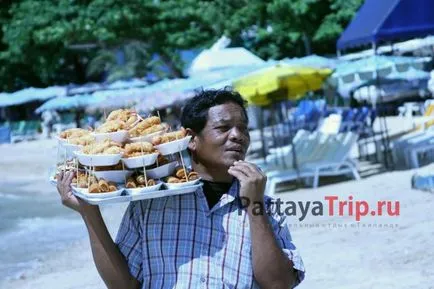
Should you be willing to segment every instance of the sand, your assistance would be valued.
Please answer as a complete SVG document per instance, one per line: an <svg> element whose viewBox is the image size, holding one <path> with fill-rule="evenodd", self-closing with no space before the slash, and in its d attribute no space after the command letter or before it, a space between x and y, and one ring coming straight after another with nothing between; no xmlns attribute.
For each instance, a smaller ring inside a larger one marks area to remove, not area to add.
<svg viewBox="0 0 434 289"><path fill-rule="evenodd" d="M303 221L299 221L300 214L288 217L288 223L291 227L292 236L302 255L307 270L306 279L298 288L364 288L394 289L399 288L434 288L434 252L432 243L434 239L434 215L431 211L434 206L434 194L410 189L410 180L414 170L383 173L357 181L344 181L330 185L324 185L316 189L305 188L275 194L283 201L324 201L325 196L338 196L340 200L347 200L351 194L354 200L365 200L372 206L379 200L400 201L400 216L364 217L357 223L354 216L316 216L308 215ZM17 289L32 288L90 289L105 288L94 266L87 238L70 244L67 250L51 253L44 258L40 267L34 271L26 273L18 280L11 280L0 283L0 288L13 288ZM3 175L3 184L10 182L21 182L26 186L31 186L33 194L56 194L55 188L47 184L48 167L52 165L55 158L55 141L36 141L11 145L0 145L1 156L0 169ZM116 233L120 219L125 209L125 205L115 204L102 210L112 236ZM433 171L434 166L429 166L421 170Z"/></svg>

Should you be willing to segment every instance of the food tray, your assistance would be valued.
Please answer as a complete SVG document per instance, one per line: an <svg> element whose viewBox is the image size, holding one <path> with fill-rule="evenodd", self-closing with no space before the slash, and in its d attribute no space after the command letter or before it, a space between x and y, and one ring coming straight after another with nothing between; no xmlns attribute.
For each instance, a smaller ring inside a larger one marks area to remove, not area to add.
<svg viewBox="0 0 434 289"><path fill-rule="evenodd" d="M119 130L121 131L106 133L92 133L92 134L95 138L96 142L101 142L108 138L115 142L122 143L128 139L128 131L126 130Z"/></svg>
<svg viewBox="0 0 434 289"><path fill-rule="evenodd" d="M184 138L166 143L160 144L161 145L156 145L155 148L163 155L167 155L176 153L182 151L186 150L190 141L192 136L186 136Z"/></svg>
<svg viewBox="0 0 434 289"><path fill-rule="evenodd" d="M121 196L112 197L108 198L99 198L95 197L89 198L77 191L72 190L74 194L84 200L88 203L94 205L102 205L106 204L126 202L137 201L147 199L159 198L164 197L192 193L202 186L202 183L198 183L198 184L191 186L168 190L160 190L146 193L138 195L127 195L125 191L123 192Z"/></svg>
<svg viewBox="0 0 434 289"><path fill-rule="evenodd" d="M121 187L117 190L112 192L100 193L88 193L88 189L86 188L79 188L72 186L71 187L73 192L77 193L88 199L96 199L94 198L100 199L104 199L116 197L121 195L124 193L124 189L125 188Z"/></svg>

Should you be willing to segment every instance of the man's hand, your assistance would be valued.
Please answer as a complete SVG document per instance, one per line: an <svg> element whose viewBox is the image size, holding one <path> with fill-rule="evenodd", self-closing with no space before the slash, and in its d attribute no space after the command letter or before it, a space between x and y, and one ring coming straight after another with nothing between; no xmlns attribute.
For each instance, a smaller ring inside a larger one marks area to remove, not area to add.
<svg viewBox="0 0 434 289"><path fill-rule="evenodd" d="M240 197L244 197L249 199L251 205L257 202L263 202L264 194L267 178L255 165L244 161L237 161L229 168L228 173L230 174L238 179L240 183Z"/></svg>
<svg viewBox="0 0 434 289"><path fill-rule="evenodd" d="M57 178L57 189L61 197L62 204L67 207L72 209L82 214L82 209L87 206L91 206L75 196L74 195L71 190L71 182L75 175L75 173L71 171L65 172L61 171Z"/></svg>

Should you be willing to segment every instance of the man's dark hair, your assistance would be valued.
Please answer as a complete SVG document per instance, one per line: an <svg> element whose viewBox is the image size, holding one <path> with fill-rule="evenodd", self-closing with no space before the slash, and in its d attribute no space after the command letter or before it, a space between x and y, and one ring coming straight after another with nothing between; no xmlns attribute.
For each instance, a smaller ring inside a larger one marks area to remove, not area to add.
<svg viewBox="0 0 434 289"><path fill-rule="evenodd" d="M230 102L237 104L241 107L244 113L247 121L248 117L245 107L246 103L238 92L235 91L230 88L226 87L227 88L216 90L217 89L202 90L197 93L194 97L187 102L183 109L181 120L181 124L184 128L188 128L192 129L195 133L200 133L206 125L208 113L208 110L212 107Z"/></svg>

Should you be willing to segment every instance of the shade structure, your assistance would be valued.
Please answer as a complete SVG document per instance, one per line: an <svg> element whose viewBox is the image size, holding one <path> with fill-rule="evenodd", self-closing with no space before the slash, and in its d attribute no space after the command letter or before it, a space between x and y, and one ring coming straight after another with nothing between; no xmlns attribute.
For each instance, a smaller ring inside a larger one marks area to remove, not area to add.
<svg viewBox="0 0 434 289"><path fill-rule="evenodd" d="M47 110L55 110L59 111L66 110L79 109L83 109L88 107L105 101L106 97L105 95L101 95L97 96L87 94L85 95L79 95L68 97L60 97L54 98L46 102L35 110L36 113L40 113Z"/></svg>
<svg viewBox="0 0 434 289"><path fill-rule="evenodd" d="M59 86L53 86L45 88L36 88L32 87L20 90L13 93L4 93L0 94L0 107L4 107L8 106L19 105L29 102L34 101L44 101L51 98L58 96L62 96L66 95L66 88Z"/></svg>
<svg viewBox="0 0 434 289"><path fill-rule="evenodd" d="M337 42L337 48L341 50L344 49L374 43L376 44L382 41L402 40L426 36L434 33L434 1L430 0L366 0Z"/></svg>
<svg viewBox="0 0 434 289"><path fill-rule="evenodd" d="M404 74L408 71L418 70L414 73L423 73L422 70L425 62L429 60L429 58L406 57L396 56L374 56L376 55L351 62L347 62L339 64L328 81L333 86L337 87L339 94L344 98L349 98L352 92L356 89L379 76L380 79L386 78L390 75L397 79L397 75L402 74L402 78L411 76Z"/></svg>
<svg viewBox="0 0 434 289"><path fill-rule="evenodd" d="M318 69L306 67L295 67L280 63L271 67L259 70L234 81L233 86L249 103L257 105L267 105L275 101L284 99L297 100L309 91L314 91L321 88L325 80L333 71L329 69Z"/></svg>

